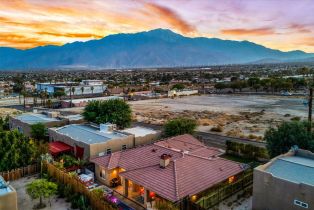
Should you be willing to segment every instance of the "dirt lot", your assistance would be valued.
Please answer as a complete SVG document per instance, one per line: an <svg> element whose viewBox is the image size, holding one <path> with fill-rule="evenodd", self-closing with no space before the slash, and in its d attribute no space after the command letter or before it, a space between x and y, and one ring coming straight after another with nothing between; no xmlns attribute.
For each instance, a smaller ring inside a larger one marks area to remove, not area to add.
<svg viewBox="0 0 314 210"><path fill-rule="evenodd" d="M134 120L149 123L163 125L167 120L179 117L189 117L198 121L198 131L209 132L214 127L219 127L223 130L221 133L229 136L249 138L258 140L262 140L265 130L270 126L275 126L284 121L288 121L295 116L301 116L305 113L303 105L299 105L298 99L284 98L281 97L273 98L260 97L254 98L242 96L191 96L187 97L171 99L160 99L136 101L129 102L132 107Z"/></svg>
<svg viewBox="0 0 314 210"><path fill-rule="evenodd" d="M10 182L10 183L15 189L17 191L18 205L19 210L30 210L34 208L32 207L40 201L38 199L34 200L31 199L26 192L26 185L36 179L36 178L37 177L33 176L32 177L28 177L24 178L14 181ZM48 200L46 198L44 201L46 205L47 203L47 207L42 210L69 210L71 205L70 203L66 203L64 199L57 198L56 196L50 199L51 201L51 207Z"/></svg>

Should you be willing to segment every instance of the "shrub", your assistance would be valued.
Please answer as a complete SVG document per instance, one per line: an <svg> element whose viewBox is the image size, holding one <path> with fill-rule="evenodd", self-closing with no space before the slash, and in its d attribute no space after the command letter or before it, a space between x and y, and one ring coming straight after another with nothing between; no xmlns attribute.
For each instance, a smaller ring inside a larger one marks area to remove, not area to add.
<svg viewBox="0 0 314 210"><path fill-rule="evenodd" d="M196 121L192 119L186 118L177 118L166 122L166 124L164 126L164 131L166 136L173 136L185 134L193 134L195 129L197 125Z"/></svg>
<svg viewBox="0 0 314 210"><path fill-rule="evenodd" d="M300 121L301 119L301 117L295 116L296 117L292 117L291 120L292 121Z"/></svg>
<svg viewBox="0 0 314 210"><path fill-rule="evenodd" d="M219 125L217 126L215 126L210 129L211 131L216 132L222 132L223 131L223 127Z"/></svg>

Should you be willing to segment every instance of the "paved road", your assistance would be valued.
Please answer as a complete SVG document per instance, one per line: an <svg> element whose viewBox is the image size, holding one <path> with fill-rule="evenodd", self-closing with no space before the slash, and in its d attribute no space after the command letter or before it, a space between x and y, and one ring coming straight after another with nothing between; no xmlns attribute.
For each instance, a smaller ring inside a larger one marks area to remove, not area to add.
<svg viewBox="0 0 314 210"><path fill-rule="evenodd" d="M238 142L239 143L251 144L255 146L261 147L265 147L267 145L263 142L259 142L247 139L231 137L206 132L202 132L198 131L196 133L195 131L195 136L200 138L203 142L209 146L215 146L221 148L226 148L226 141ZM133 124L135 125L147 127L158 130L161 130L162 128L163 127L159 125L155 125L141 122L137 122Z"/></svg>

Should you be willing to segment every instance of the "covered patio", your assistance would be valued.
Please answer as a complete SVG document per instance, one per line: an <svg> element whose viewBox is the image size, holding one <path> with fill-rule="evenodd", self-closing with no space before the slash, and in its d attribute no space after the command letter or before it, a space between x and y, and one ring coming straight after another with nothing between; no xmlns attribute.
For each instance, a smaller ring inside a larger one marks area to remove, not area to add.
<svg viewBox="0 0 314 210"><path fill-rule="evenodd" d="M74 148L73 147L69 145L59 141L54 141L56 142L50 142L49 145L49 153L53 156L55 157L63 153L70 153L74 151Z"/></svg>

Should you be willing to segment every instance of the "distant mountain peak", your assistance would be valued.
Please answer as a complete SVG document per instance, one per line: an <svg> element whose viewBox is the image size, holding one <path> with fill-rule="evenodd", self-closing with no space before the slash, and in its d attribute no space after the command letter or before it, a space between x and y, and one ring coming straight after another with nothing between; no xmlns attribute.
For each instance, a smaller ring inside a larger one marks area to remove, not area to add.
<svg viewBox="0 0 314 210"><path fill-rule="evenodd" d="M223 40L215 38L207 38L203 37L191 38L183 36L168 29L158 29L130 34L120 34L110 35L101 39L84 42L77 42L71 43L61 46L49 46L39 47L27 50L19 50L11 48L0 48L0 69L43 69L47 68L51 69L63 67L84 66L94 68L127 68L189 66L217 65L228 64L235 64L261 62L279 62L303 60L312 60L313 54L296 51L284 52L267 48L261 45L248 41L241 41Z"/></svg>

